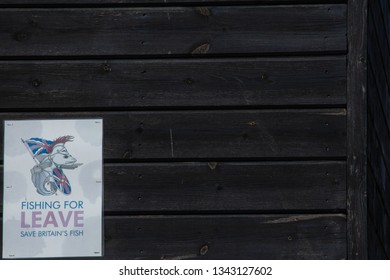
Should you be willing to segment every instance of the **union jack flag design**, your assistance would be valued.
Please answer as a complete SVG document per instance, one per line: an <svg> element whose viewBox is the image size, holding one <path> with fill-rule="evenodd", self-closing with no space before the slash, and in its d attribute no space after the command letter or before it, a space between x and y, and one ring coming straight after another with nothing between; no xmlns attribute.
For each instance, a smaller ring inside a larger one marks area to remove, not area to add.
<svg viewBox="0 0 390 280"><path fill-rule="evenodd" d="M66 176L60 168L54 168L53 171L53 177L56 187L62 192L66 195L69 195L71 192L71 186Z"/></svg>
<svg viewBox="0 0 390 280"><path fill-rule="evenodd" d="M31 138L27 140L22 140L31 153L33 157L34 158L41 162L42 161L42 157L38 157L36 156L43 155L48 155L49 153L49 149L53 142L54 141L44 139L42 138Z"/></svg>

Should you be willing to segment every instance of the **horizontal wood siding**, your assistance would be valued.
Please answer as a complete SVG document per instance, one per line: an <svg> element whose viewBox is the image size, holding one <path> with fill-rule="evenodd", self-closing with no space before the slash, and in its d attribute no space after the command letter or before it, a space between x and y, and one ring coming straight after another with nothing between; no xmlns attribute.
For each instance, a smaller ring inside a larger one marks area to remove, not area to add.
<svg viewBox="0 0 390 280"><path fill-rule="evenodd" d="M95 108L135 108L178 107L253 106L321 105L325 103L337 106L345 105L346 101L345 91L346 87L346 56L325 57L241 58L202 59L112 60L20 61L0 61L0 78L2 82L0 89L0 107L5 110L11 108L29 109L68 108L86 109Z"/></svg>
<svg viewBox="0 0 390 280"><path fill-rule="evenodd" d="M336 211L344 208L346 201L345 162L320 161L296 162L217 162L145 163L110 164L104 165L105 191L104 205L106 213L113 212L131 213L142 212L177 211L195 212L273 211L295 211L309 210ZM2 193L0 193L0 212L2 209ZM4 174L0 173L0 181ZM85 177L90 175L87 171Z"/></svg>
<svg viewBox="0 0 390 280"><path fill-rule="evenodd" d="M108 9L85 8L75 9L0 9L0 40L2 44L0 56L62 56L131 55L166 55L246 54L268 53L279 52L283 53L300 52L346 52L346 5L340 5L264 6L240 6L236 7L216 6L205 8L207 12L191 7L120 8Z"/></svg>
<svg viewBox="0 0 390 280"><path fill-rule="evenodd" d="M49 2L45 0L0 0L0 131L4 120L37 119L104 118L104 183L105 259L347 259L346 205L347 167L347 1L271 0L258 1L122 0L57 0ZM0 139L0 157L3 157L3 135ZM83 166L87 177L89 166Z"/></svg>
<svg viewBox="0 0 390 280"><path fill-rule="evenodd" d="M105 218L105 259L111 259L342 259L346 258L346 238L345 215L339 214L319 214L317 215L188 215L122 216ZM30 252L35 248L26 245ZM66 252L66 243L63 248ZM84 243L79 246L86 246Z"/></svg>
<svg viewBox="0 0 390 280"><path fill-rule="evenodd" d="M118 159L195 159L246 158L335 157L344 157L346 153L346 114L345 109L318 109L286 110L275 110L215 111L134 112L130 113L120 112L104 113L103 118L105 128L104 137L104 157L111 160ZM51 118L62 117L63 113L54 114L38 113L12 114L0 114L0 120ZM90 118L102 116L102 113L66 113L67 118Z"/></svg>
<svg viewBox="0 0 390 280"><path fill-rule="evenodd" d="M390 259L390 244L389 240L390 234L390 151L389 147L390 139L390 99L389 95L390 81L390 58L389 54L390 50L390 37L389 32L390 28L390 12L388 1L370 1L368 24L369 31L368 46L369 65L368 74L368 106L369 114L368 118L369 122L368 131L368 161L369 167L368 180L368 202L369 224L371 233L369 236L369 247L372 247L369 257L375 259Z"/></svg>
<svg viewBox="0 0 390 280"><path fill-rule="evenodd" d="M210 0L142 0L0 0L0 5L9 6L41 6L45 6L50 5L56 7L63 5L71 6L72 5L78 6L83 5L99 5L104 6L127 5L136 4L144 6L151 5L195 5L208 4L206 5L215 4L219 5L228 4L245 4L250 3L263 5L264 4L273 4L277 5L282 4L300 4L305 3L310 4L333 3L345 3L347 0Z"/></svg>

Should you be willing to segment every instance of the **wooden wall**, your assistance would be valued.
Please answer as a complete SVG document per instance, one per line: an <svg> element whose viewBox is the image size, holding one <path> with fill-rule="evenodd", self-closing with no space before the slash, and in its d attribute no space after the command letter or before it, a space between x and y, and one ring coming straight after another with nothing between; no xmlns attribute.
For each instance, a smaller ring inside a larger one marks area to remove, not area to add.
<svg viewBox="0 0 390 280"><path fill-rule="evenodd" d="M211 2L186 0L80 0L1 0L0 5L0 119L28 119L100 117L104 118L105 258L158 259L343 259L347 257L346 175L347 139L347 6L346 1L215 0ZM375 137L389 137L385 130ZM381 194L382 186L378 183L377 195Z"/></svg>
<svg viewBox="0 0 390 280"><path fill-rule="evenodd" d="M390 190L389 186L390 182L390 85L390 4L388 0L369 1L368 32L368 114L368 189L369 257L375 259L390 259Z"/></svg>

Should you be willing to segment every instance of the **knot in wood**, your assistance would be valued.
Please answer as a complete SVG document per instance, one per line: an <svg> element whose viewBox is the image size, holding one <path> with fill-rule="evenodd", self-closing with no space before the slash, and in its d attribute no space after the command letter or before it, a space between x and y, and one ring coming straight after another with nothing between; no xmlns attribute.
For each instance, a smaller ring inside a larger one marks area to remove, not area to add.
<svg viewBox="0 0 390 280"><path fill-rule="evenodd" d="M208 165L211 170L215 170L218 164L217 162L208 162Z"/></svg>
<svg viewBox="0 0 390 280"><path fill-rule="evenodd" d="M37 79L35 79L32 81L32 85L35 87L39 87L41 85L41 81Z"/></svg>
<svg viewBox="0 0 390 280"><path fill-rule="evenodd" d="M17 32L15 35L15 39L20 42L22 42L28 40L30 37L30 33L24 32Z"/></svg>
<svg viewBox="0 0 390 280"><path fill-rule="evenodd" d="M209 17L211 15L210 10L206 7L198 7L197 9L202 16Z"/></svg>
<svg viewBox="0 0 390 280"><path fill-rule="evenodd" d="M265 73L261 75L261 80L267 80L268 79L268 75Z"/></svg>
<svg viewBox="0 0 390 280"><path fill-rule="evenodd" d="M111 72L111 68L108 64L104 64L103 67L103 71L107 73Z"/></svg>
<svg viewBox="0 0 390 280"><path fill-rule="evenodd" d="M206 44L203 44L197 47L192 51L192 55L194 55L207 54L210 48L210 44L208 43L204 43Z"/></svg>
<svg viewBox="0 0 390 280"><path fill-rule="evenodd" d="M248 122L248 125L251 126L256 126L256 121L252 121Z"/></svg>
<svg viewBox="0 0 390 280"><path fill-rule="evenodd" d="M187 78L185 81L186 84L188 85L192 85L194 82L195 81L190 78Z"/></svg>
<svg viewBox="0 0 390 280"><path fill-rule="evenodd" d="M207 254L209 249L208 246L209 245L205 245L201 247L200 250L200 255L204 256L205 255Z"/></svg>

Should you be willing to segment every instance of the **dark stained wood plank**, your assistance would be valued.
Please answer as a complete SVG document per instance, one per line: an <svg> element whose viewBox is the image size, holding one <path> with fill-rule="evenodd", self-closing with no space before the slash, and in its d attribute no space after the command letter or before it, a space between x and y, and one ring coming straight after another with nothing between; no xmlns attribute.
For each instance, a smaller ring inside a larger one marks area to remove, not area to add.
<svg viewBox="0 0 390 280"><path fill-rule="evenodd" d="M345 215L247 215L222 216L179 216L106 218L105 229L106 238L105 255L107 259L133 258L148 259L253 259L339 259L345 258L346 247L345 232Z"/></svg>
<svg viewBox="0 0 390 280"><path fill-rule="evenodd" d="M376 25L377 35L380 37L382 53L384 60L386 60L386 67L388 70L390 66L389 64L388 53L390 50L390 35L389 31L390 19L390 10L387 1L380 0L372 3L371 12L375 13L374 21L375 27Z"/></svg>
<svg viewBox="0 0 390 280"><path fill-rule="evenodd" d="M70 61L0 61L0 78L2 82L0 89L0 107L5 109L14 108L108 108L123 107L132 108L139 107L184 106L188 107L205 106L242 106L293 105L346 105L346 56L337 57L283 58L201 59L144 60Z"/></svg>
<svg viewBox="0 0 390 280"><path fill-rule="evenodd" d="M272 163L211 163L142 164L121 166L115 165L107 165L105 171L106 199L105 210L112 211L234 211L255 210L259 211L268 210L328 209L345 209L345 162L331 163L324 162L306 163L282 163L278 162Z"/></svg>
<svg viewBox="0 0 390 280"><path fill-rule="evenodd" d="M368 200L372 202L381 203L382 205L383 212L390 214L389 202L387 198L389 194L388 186L390 181L389 178L389 172L385 162L385 158L381 152L381 149L379 141L374 131L369 128L368 140L370 144L368 147L368 164L370 173L372 173L372 177L371 181L375 180L375 184L369 185L369 188L377 188L375 192L371 189L368 190ZM376 199L375 199L369 195L375 194ZM368 207L372 209L372 205Z"/></svg>
<svg viewBox="0 0 390 280"><path fill-rule="evenodd" d="M370 8L369 17L368 19L370 24L368 25L369 39L369 44L373 45L373 51L378 52L374 55L379 56L379 60L375 61L376 66L379 67L384 74L384 79L380 82L390 84L390 77L389 79L390 71L390 58L389 54L390 50L390 46L387 38L388 36L385 25L382 15L381 7L379 1L372 1Z"/></svg>
<svg viewBox="0 0 390 280"><path fill-rule="evenodd" d="M243 6L212 6L201 10L194 7L117 8L43 9L0 9L0 40L2 44L0 55L4 57L21 56L47 56L134 55L171 55L244 54L299 52L344 52L346 48L346 5L342 4L327 5Z"/></svg>
<svg viewBox="0 0 390 280"><path fill-rule="evenodd" d="M390 108L389 110L390 102L390 97L388 93L389 86L386 81L386 75L383 66L382 61L382 57L380 56L379 47L376 42L375 37L372 32L369 32L368 55L368 78L369 98L372 98L372 100L377 100L383 105L379 106L382 107L381 111L383 111L386 122L386 126L382 128L390 128L390 122L389 124L390 116Z"/></svg>
<svg viewBox="0 0 390 280"><path fill-rule="evenodd" d="M386 255L390 255L390 242L388 237L390 236L390 221L388 213L384 207L383 202L382 204L383 199L378 191L379 189L378 182L376 182L370 168L367 176L368 180L368 212L374 228L377 234L380 244L381 244Z"/></svg>
<svg viewBox="0 0 390 280"><path fill-rule="evenodd" d="M388 1L386 0L379 0L378 2L380 3L381 9L381 14L383 19L383 23L386 31L386 39L390 47L390 5ZM375 4L375 1L374 3L371 4Z"/></svg>
<svg viewBox="0 0 390 280"><path fill-rule="evenodd" d="M382 245L380 242L378 237L374 226L370 217L368 217L368 244L371 244L368 248L368 258L372 260L380 260L389 259L386 255Z"/></svg>
<svg viewBox="0 0 390 280"><path fill-rule="evenodd" d="M221 3L221 4L226 3L245 4L249 3L258 4L293 4L300 3L298 4L306 3L310 4L329 3L344 3L344 0L0 0L0 5L13 5L11 6L20 5L48 5L65 4L69 5L96 4L114 5L121 4L140 4L144 5L157 4L163 5L168 4L178 4L176 5L185 4L198 4Z"/></svg>
<svg viewBox="0 0 390 280"><path fill-rule="evenodd" d="M204 211L257 211L320 210L340 210L345 209L346 197L346 185L345 178L346 170L345 161L335 162L255 162L243 163L225 162L159 163L106 164L104 168L104 182L105 192L104 211L135 212L189 211L193 212ZM2 191L0 197L0 213L2 208ZM89 174L88 166L85 166L85 174ZM0 176L2 182L2 170Z"/></svg>
<svg viewBox="0 0 390 280"><path fill-rule="evenodd" d="M380 188L381 195L384 200L385 207L390 214L390 198L390 188L387 186L390 181L390 149L388 143L390 143L390 136L388 126L388 121L386 121L384 110L387 110L386 106L383 102L381 105L381 98L374 80L373 73L370 68L368 71L368 86L369 90L368 103L368 145L367 152L368 160L374 168L374 174Z"/></svg>
<svg viewBox="0 0 390 280"><path fill-rule="evenodd" d="M342 157L346 155L346 109L281 109L279 110L252 110L190 111L163 111L129 112L83 113L30 113L0 113L1 129L3 125L3 120L26 119L71 118L85 118L102 117L104 121L104 159L125 159L129 160L148 159L190 159L254 158L329 157ZM25 134L24 138L31 137ZM1 137L1 148L3 142Z"/></svg>
<svg viewBox="0 0 390 280"><path fill-rule="evenodd" d="M388 91L390 80L388 76L390 72L390 66L388 32L388 10L385 12L382 8L388 9L387 4L383 6L383 1L369 1L368 28L368 57L369 61L368 76L368 144L367 151L369 167L368 178L368 196L369 230L371 231L369 238L370 258L381 259L387 259L390 254L390 244L389 240L390 230L390 195L389 183L390 151L388 144L390 137L389 130L390 112L389 108L390 102Z"/></svg>
<svg viewBox="0 0 390 280"><path fill-rule="evenodd" d="M105 259L111 259L346 259L346 219L344 214L322 214L308 215L220 215L190 216L186 215L168 216L129 216L105 217Z"/></svg>
<svg viewBox="0 0 390 280"><path fill-rule="evenodd" d="M347 227L348 259L368 259L367 226L367 150L367 58L367 0L348 0L348 40L347 109L348 113L347 118L347 148L348 152L347 159Z"/></svg>

